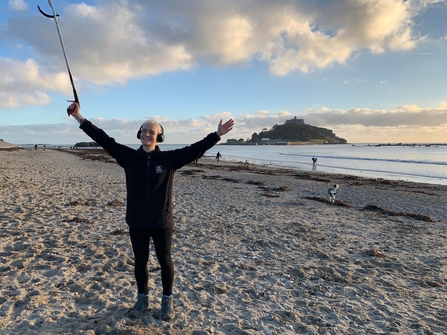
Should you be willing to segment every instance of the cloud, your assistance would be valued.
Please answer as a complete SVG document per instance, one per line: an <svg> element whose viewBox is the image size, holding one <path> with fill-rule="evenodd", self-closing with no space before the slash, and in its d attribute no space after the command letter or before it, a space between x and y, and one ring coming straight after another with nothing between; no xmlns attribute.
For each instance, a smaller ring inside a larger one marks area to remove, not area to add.
<svg viewBox="0 0 447 335"><path fill-rule="evenodd" d="M98 0L94 6L85 3L71 4L59 9L62 14L59 21L73 74L80 80L100 85L126 82L132 79L156 75L167 71L190 70L202 62L218 66L247 65L256 60L260 60L268 64L271 74L280 76L295 71L307 72L328 67L335 63L343 64L363 50L380 53L386 50L405 50L413 48L424 38L415 32L413 19L427 6L436 2L430 1L415 2L395 0L340 0L328 2L271 1L263 0L254 4L248 0L229 0L220 2L199 0L186 3L179 1L161 2L106 0ZM34 13L30 17L17 16L10 19L7 28L9 38L27 43L39 59L40 67L57 72L63 72L65 65L53 22ZM23 3L10 1L10 5Z"/></svg>
<svg viewBox="0 0 447 335"><path fill-rule="evenodd" d="M365 83L369 83L370 81L369 79L353 78L349 78L351 79L346 79L342 82L347 85L350 84L356 84L356 85ZM381 81L380 83L382 83Z"/></svg>
<svg viewBox="0 0 447 335"><path fill-rule="evenodd" d="M295 71L307 72L328 67L336 63L344 64L362 52L382 53L386 50L405 50L413 48L427 38L415 32L415 18L429 6L439 2L434 0L405 1L395 0L343 0L306 2L282 0L260 0L255 5L249 0L208 1L204 0L151 2L145 1L97 0L94 6L84 3L70 4L57 10L61 15L59 21L70 65L78 90L83 86L124 84L131 80L173 71L188 71L203 63L214 66L247 66L256 61L266 62L272 75L283 76ZM12 16L2 30L8 41L14 43L18 56L14 59L0 58L0 108L9 108L50 103L49 94L56 92L71 95L64 58L53 20L44 18L35 10L31 13L22 0L10 0L10 7L21 11L20 15Z"/></svg>
<svg viewBox="0 0 447 335"><path fill-rule="evenodd" d="M47 93L48 90L53 91L63 91L66 93L70 93L70 88L66 73L49 73L41 69L35 60L29 59L22 62L10 59L0 57L0 108L12 108L27 105L44 105L49 103L50 99Z"/></svg>
<svg viewBox="0 0 447 335"><path fill-rule="evenodd" d="M435 54L435 52L423 52L419 53L412 54L417 56L430 55Z"/></svg>
<svg viewBox="0 0 447 335"><path fill-rule="evenodd" d="M11 9L19 11L23 11L28 9L28 7L27 3L23 0L9 0L9 5Z"/></svg>
<svg viewBox="0 0 447 335"><path fill-rule="evenodd" d="M437 108L421 108L415 105L408 105L392 110L373 110L365 108L359 108L348 110L308 110L303 117L306 123L319 126L357 125L361 125L365 127L380 127L389 128L405 126L432 127L436 127L447 124L447 109L444 105Z"/></svg>
<svg viewBox="0 0 447 335"><path fill-rule="evenodd" d="M351 143L447 143L447 125L443 124L436 127L405 126L393 127L367 127L360 125L352 125L340 126L331 128L337 136L347 139Z"/></svg>
<svg viewBox="0 0 447 335"><path fill-rule="evenodd" d="M201 139L209 133L216 130L219 120L235 119L235 126L232 132L225 136L224 141L229 138L244 139L251 138L253 133L259 133L264 128L269 129L277 124L283 124L287 120L295 117L304 119L306 124L332 129L336 135L346 139L351 143L404 142L408 143L423 142L430 142L435 143L447 142L447 104L442 104L436 108L422 108L415 105L402 106L393 110L373 110L360 108L349 110L335 110L325 107L318 110L309 110L299 116L287 111L280 111L274 112L263 110L236 116L227 111L205 116L199 119L172 120L164 117L153 117L163 125L166 136L166 144L189 144ZM78 128L77 123L70 117L67 123L32 125L0 125L0 133L5 140L12 143L23 144L23 139L30 143L72 144L90 139ZM138 143L136 136L137 131L146 118L136 120L94 118L90 120L119 142L125 144Z"/></svg>

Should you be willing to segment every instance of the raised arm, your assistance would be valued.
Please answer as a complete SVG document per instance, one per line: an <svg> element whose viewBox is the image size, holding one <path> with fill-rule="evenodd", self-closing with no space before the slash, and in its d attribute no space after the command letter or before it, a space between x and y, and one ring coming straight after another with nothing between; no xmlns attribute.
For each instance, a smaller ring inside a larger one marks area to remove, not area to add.
<svg viewBox="0 0 447 335"><path fill-rule="evenodd" d="M83 130L90 138L98 144L104 149L114 158L115 158L120 166L124 166L125 160L125 153L132 149L120 144L115 141L115 139L109 136L101 129L94 125L89 121L85 119L83 115L80 112L80 107L78 103L71 101L69 101L73 103L67 108L67 112L77 120L80 124L79 128Z"/></svg>

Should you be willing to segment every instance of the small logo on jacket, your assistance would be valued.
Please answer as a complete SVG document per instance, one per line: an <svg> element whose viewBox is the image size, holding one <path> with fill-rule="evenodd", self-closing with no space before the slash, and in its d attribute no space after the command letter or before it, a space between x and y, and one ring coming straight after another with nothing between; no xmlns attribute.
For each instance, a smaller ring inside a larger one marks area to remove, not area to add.
<svg viewBox="0 0 447 335"><path fill-rule="evenodd" d="M163 171L163 170L162 166L156 166L156 173L162 173Z"/></svg>

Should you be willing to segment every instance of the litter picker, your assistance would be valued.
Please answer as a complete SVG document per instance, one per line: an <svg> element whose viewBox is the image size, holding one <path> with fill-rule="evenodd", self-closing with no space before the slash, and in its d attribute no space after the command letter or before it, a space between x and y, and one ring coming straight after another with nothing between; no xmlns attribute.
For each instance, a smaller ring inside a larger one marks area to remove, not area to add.
<svg viewBox="0 0 447 335"><path fill-rule="evenodd" d="M76 89L74 83L73 78L71 73L67 56L60 28L58 20L58 16L59 16L56 12L51 0L47 0L52 10L53 14L53 15L48 14L43 11L40 7L41 6L37 6L40 13L46 17L54 19L56 25L59 38L65 60L66 66L68 71L69 77L73 91L74 97L74 101L79 104L79 101ZM69 115L73 112L68 109L67 110L68 115Z"/></svg>

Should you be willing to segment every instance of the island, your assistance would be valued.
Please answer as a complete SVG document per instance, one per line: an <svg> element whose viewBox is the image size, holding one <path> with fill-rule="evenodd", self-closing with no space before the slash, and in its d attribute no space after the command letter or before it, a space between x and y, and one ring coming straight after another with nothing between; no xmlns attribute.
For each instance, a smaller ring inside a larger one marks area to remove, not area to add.
<svg viewBox="0 0 447 335"><path fill-rule="evenodd" d="M79 142L74 145L74 148L92 148L99 147L99 145L95 142Z"/></svg>
<svg viewBox="0 0 447 335"><path fill-rule="evenodd" d="M221 143L221 145L297 145L320 144L347 144L346 140L335 135L332 130L306 124L303 119L295 117L293 119L287 120L281 125L275 125L270 129L265 128L259 133L253 133L251 138L246 140L240 139L228 139L226 143Z"/></svg>

